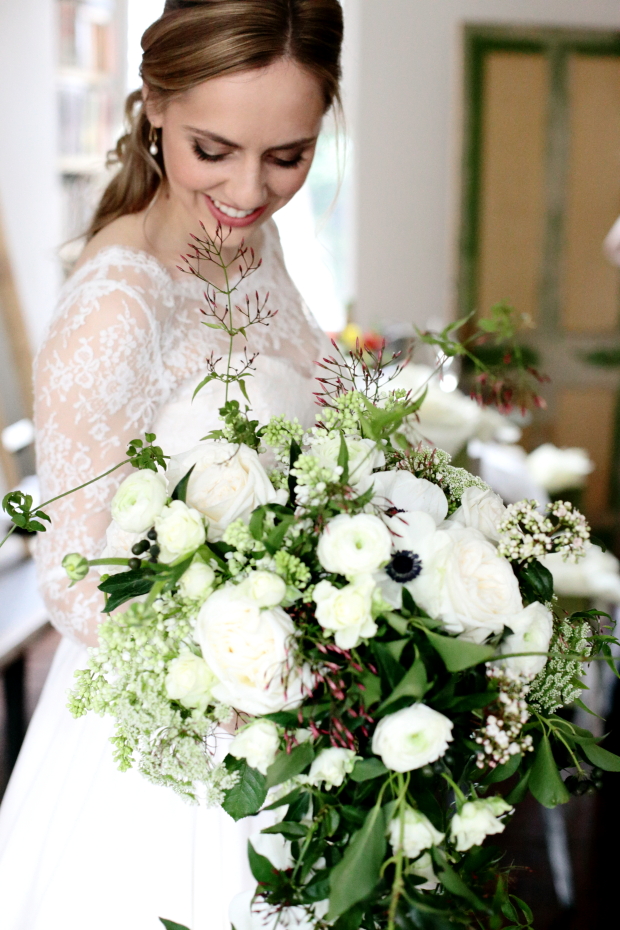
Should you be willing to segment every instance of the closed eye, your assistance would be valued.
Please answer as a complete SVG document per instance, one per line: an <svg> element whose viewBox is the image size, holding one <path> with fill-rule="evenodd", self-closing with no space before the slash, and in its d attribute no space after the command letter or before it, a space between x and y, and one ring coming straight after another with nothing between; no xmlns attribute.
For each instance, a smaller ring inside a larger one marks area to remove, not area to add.
<svg viewBox="0 0 620 930"><path fill-rule="evenodd" d="M204 151L195 139L193 142L193 149L196 156L203 161L214 162L218 162L224 159L228 153L212 154Z"/></svg>

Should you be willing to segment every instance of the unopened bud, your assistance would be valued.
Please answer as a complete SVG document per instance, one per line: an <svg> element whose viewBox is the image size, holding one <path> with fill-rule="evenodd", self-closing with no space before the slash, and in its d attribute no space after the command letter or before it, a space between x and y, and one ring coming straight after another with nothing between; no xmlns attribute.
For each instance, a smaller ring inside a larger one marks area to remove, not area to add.
<svg viewBox="0 0 620 930"><path fill-rule="evenodd" d="M89 573L89 564L85 557L78 553L70 553L65 556L62 562L62 565L73 584L83 579Z"/></svg>

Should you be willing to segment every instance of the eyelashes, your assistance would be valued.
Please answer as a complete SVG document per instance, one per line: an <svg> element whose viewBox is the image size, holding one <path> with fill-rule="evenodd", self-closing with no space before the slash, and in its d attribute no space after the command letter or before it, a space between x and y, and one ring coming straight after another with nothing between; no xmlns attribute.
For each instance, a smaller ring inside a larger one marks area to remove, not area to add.
<svg viewBox="0 0 620 930"><path fill-rule="evenodd" d="M197 140L194 140L192 145L194 153L199 160L212 163L221 162L227 155L227 153L217 154L210 154L202 149ZM293 159L282 159L274 156L272 159L275 165L282 168L294 168L298 166L305 160L303 152L299 152Z"/></svg>

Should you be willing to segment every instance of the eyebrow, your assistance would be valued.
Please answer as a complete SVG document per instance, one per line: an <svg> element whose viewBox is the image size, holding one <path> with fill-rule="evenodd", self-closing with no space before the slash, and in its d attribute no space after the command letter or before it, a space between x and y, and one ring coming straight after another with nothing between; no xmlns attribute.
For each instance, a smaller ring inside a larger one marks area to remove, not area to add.
<svg viewBox="0 0 620 930"><path fill-rule="evenodd" d="M202 130L191 126L186 126L185 129L200 137L205 138L211 141L233 149L239 149L241 146L214 133L206 130ZM269 147L266 151L279 151L286 150L316 142L317 136L311 136L286 143Z"/></svg>

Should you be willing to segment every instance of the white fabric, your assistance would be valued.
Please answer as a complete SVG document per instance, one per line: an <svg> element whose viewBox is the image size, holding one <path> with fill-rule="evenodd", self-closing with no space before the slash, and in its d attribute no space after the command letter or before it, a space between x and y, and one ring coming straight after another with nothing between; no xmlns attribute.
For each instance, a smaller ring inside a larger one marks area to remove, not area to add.
<svg viewBox="0 0 620 930"><path fill-rule="evenodd" d="M160 916L188 925L191 930L228 930L227 908L234 894L254 887L246 865L246 840L257 824L235 824L223 811L190 808L170 790L150 785L137 772L118 773L112 760L110 719L91 715L74 721L65 706L74 671L85 664L86 649L78 640L98 623L101 596L89 579L69 590L58 564L67 551L79 551L93 558L102 549L109 516L109 502L122 475L118 473L53 506L53 526L38 542L42 586L54 623L68 635L61 643L0 811L0 928L6 930L161 930ZM147 253L114 247L103 249L65 284L52 328L38 358L36 381L39 466L43 500L111 467L123 454L127 441L153 429L167 452L182 452L218 424L217 411L223 391L213 384L191 404L192 390L204 373L204 357L223 348L219 334L200 325L201 285L195 279L175 280ZM325 352L324 337L306 310L286 273L274 223L268 223L258 248L264 264L247 284L280 310L268 327L257 326L249 331L251 351L260 351L256 375L247 383L255 412L262 418L277 413L298 417L307 427L314 421L313 359ZM225 754L225 734L221 735L217 753Z"/></svg>

